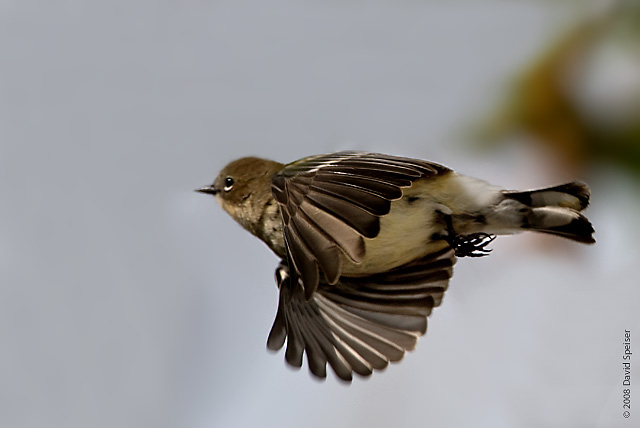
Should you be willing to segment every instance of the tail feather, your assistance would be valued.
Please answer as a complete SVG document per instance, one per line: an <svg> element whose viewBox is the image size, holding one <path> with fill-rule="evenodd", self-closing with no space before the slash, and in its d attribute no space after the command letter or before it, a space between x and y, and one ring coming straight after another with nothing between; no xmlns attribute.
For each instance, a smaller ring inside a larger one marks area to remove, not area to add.
<svg viewBox="0 0 640 428"><path fill-rule="evenodd" d="M575 241L587 244L596 243L593 237L594 229L592 225L586 217L577 211L570 208L554 207L548 207L532 208L525 223L522 228L555 235L570 239Z"/></svg>
<svg viewBox="0 0 640 428"><path fill-rule="evenodd" d="M584 183L576 181L546 188L526 191L503 191L505 197L519 202L529 208L526 212L521 228L559 236L583 243L595 243L593 236L594 228L587 218L580 213L589 205L590 195L590 188Z"/></svg>
<svg viewBox="0 0 640 428"><path fill-rule="evenodd" d="M548 206L569 208L578 211L582 211L589 205L590 195L590 189L585 183L576 181L541 189L525 191L507 191L502 193L507 197L518 201L530 207L548 207Z"/></svg>

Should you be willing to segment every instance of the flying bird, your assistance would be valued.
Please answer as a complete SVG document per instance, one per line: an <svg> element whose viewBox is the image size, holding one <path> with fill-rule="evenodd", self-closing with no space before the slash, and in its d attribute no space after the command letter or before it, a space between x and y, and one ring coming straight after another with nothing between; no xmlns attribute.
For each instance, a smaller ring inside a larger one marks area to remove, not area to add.
<svg viewBox="0 0 640 428"><path fill-rule="evenodd" d="M587 185L577 181L537 190L519 191L505 190L481 180L458 174L446 167L429 161L372 153L346 151L309 157L287 164L254 157L240 158L224 167L213 183L196 191L213 195L225 211L244 228L262 240L281 259L275 273L279 294L278 309L267 342L268 349L278 350L286 344L285 360L292 366L301 367L304 353L312 375L325 379L327 362L339 379L350 382L354 374L367 376L402 358L406 351L414 349L418 338L426 332L428 314L440 305L457 257L481 257L491 252L486 246L497 236L525 231L543 232L587 244L594 243L592 225L582 213L589 203L590 191Z"/></svg>

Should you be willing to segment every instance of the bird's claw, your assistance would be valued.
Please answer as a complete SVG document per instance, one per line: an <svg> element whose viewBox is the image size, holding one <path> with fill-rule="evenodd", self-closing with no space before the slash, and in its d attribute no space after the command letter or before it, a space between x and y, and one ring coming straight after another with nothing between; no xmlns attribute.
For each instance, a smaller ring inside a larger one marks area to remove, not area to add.
<svg viewBox="0 0 640 428"><path fill-rule="evenodd" d="M478 257L487 256L492 250L485 247L494 240L497 236L484 233L473 233L468 235L452 235L447 238L448 242L454 250L457 257Z"/></svg>

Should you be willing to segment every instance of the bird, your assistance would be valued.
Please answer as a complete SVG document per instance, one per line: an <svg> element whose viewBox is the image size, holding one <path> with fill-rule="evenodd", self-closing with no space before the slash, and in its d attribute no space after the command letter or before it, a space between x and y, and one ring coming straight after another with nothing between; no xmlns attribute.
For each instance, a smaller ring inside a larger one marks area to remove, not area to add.
<svg viewBox="0 0 640 428"><path fill-rule="evenodd" d="M447 167L430 161L370 152L345 151L308 157L286 164L256 157L244 157L231 162L221 170L211 185L198 188L197 192L213 195L222 208L241 226L264 242L281 259L274 274L279 293L277 312L267 340L267 348L276 352L286 344L285 359L292 367L301 368L305 354L310 373L321 380L327 377L327 363L340 381L351 382L355 375L366 377L402 359L406 352L415 349L418 338L426 333L428 315L441 303L458 257L485 257L492 250L487 247L497 236L526 231L546 233L586 244L595 243L593 226L582 213L589 205L590 189L584 182L576 181L534 190L506 190L482 180L459 174Z"/></svg>

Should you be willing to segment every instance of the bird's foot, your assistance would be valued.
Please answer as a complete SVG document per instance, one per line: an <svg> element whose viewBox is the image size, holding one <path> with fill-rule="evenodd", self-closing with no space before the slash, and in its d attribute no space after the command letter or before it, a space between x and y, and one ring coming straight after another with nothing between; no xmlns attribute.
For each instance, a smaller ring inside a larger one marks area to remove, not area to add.
<svg viewBox="0 0 640 428"><path fill-rule="evenodd" d="M478 257L487 256L492 250L485 247L494 240L497 236L484 233L473 233L465 235L461 235L456 232L453 226L452 214L446 213L439 211L439 212L446 227L446 235L440 236L454 249L456 257Z"/></svg>
<svg viewBox="0 0 640 428"><path fill-rule="evenodd" d="M478 257L487 256L492 250L485 247L497 237L495 235L491 235L484 233L473 233L468 235L463 235L451 234L445 238L454 250L457 257Z"/></svg>

